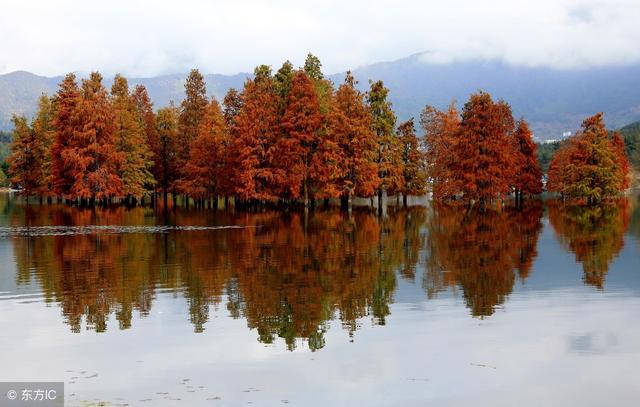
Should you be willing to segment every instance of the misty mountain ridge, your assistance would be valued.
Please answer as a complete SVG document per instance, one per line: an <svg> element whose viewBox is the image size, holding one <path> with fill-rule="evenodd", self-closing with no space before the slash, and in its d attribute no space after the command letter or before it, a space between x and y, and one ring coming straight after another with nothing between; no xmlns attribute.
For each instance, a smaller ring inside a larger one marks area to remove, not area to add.
<svg viewBox="0 0 640 407"><path fill-rule="evenodd" d="M352 70L361 90L367 90L369 80L382 80L390 90L390 98L400 121L414 116L417 122L421 110L428 104L444 109L454 99L461 108L471 93L481 90L487 91L496 99L502 98L511 105L515 118L523 117L530 122L536 137L540 139L558 139L566 132L575 132L584 118L600 111L604 112L608 128L618 128L640 119L640 64L623 66L562 69L513 65L497 61L469 61L445 63L433 63L426 61L428 53L420 53L402 59L363 66ZM10 117L14 113L32 116L35 111L38 97L43 93L54 94L63 76L45 77L21 71L0 75L0 129L7 130L11 128ZM156 108L166 106L171 100L179 104L184 94L185 73L143 78L128 78L131 87L141 84L146 86ZM250 74L240 73L235 75L205 74L208 93L221 100L230 87L241 88ZM327 76L338 86L343 80L344 72ZM113 78L107 77L104 85L110 88Z"/></svg>

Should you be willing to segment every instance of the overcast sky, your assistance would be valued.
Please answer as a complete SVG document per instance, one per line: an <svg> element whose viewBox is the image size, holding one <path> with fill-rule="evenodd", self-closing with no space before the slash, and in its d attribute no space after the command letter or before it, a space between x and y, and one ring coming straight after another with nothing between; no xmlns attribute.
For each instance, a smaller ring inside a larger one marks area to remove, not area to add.
<svg viewBox="0 0 640 407"><path fill-rule="evenodd" d="M97 69L107 74L121 72L130 76L145 76L181 72L196 67L207 73L234 73L251 70L256 64L263 63L278 66L285 58L300 66L307 52L312 52L320 57L328 74L374 62L398 59L417 52L431 51L428 61L438 63L468 59L500 59L510 63L563 68L627 64L640 61L640 0L386 0L333 0L313 1L291 0L252 1L238 0L111 0L107 1L37 0L1 0L0 5L0 74L22 69L45 75L56 75L72 71L86 72Z"/></svg>

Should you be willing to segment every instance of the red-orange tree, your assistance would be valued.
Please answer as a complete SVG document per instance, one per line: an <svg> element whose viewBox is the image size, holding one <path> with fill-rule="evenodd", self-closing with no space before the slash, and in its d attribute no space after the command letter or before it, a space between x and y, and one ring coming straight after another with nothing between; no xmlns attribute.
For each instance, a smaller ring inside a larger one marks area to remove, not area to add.
<svg viewBox="0 0 640 407"><path fill-rule="evenodd" d="M459 126L460 118L454 101L452 102L446 111L441 111L431 106L426 106L421 113L420 122L424 132L423 139L428 178L431 182L432 195L435 200L442 200L450 198L458 194L460 189L453 172L453 160L452 149Z"/></svg>
<svg viewBox="0 0 640 407"><path fill-rule="evenodd" d="M355 88L356 82L352 74L348 72L344 83L337 89L334 100L329 112L329 138L335 142L340 148L340 153L336 171L336 187L339 192L344 204L348 204L354 196L369 197L373 195L380 182L376 160L377 146L375 135L372 131L370 111L364 102L364 95Z"/></svg>
<svg viewBox="0 0 640 407"><path fill-rule="evenodd" d="M228 133L223 115L218 102L213 97L205 112L199 127L198 133L190 148L190 157L184 170L184 178L181 182L181 190L197 199L209 199L212 195L223 194L227 191L222 188L225 184L223 177L227 155Z"/></svg>
<svg viewBox="0 0 640 407"><path fill-rule="evenodd" d="M59 88L54 98L56 109L53 121L55 129L55 140L52 149L52 175L55 195L72 198L71 193L72 186L74 182L73 163L63 155L71 148L71 144L76 132L80 129L78 119L77 111L81 101L80 92L77 84L75 75L71 73L66 75L63 81L59 84Z"/></svg>
<svg viewBox="0 0 640 407"><path fill-rule="evenodd" d="M620 173L619 175L621 179L621 189L625 190L631 187L632 182L631 171L631 164L627 155L626 152L624 141L619 131L615 131L612 136L611 142L616 155L617 163Z"/></svg>
<svg viewBox="0 0 640 407"><path fill-rule="evenodd" d="M176 147L177 148L176 157L178 170L184 175L182 171L186 168L186 164L189 159L189 150L193 140L197 137L200 124L203 118L208 102L204 77L197 69L193 69L187 77L185 85L185 99L181 102L179 120L179 141Z"/></svg>
<svg viewBox="0 0 640 407"><path fill-rule="evenodd" d="M83 80L81 98L76 111L78 126L73 133L68 146L61 154L67 168L71 169L73 180L70 191L72 196L85 199L101 199L122 196L123 190L122 182L117 172L119 166L122 161L122 156L116 151L114 143L115 123L115 116L106 90L102 84L102 77L99 73L93 72L89 79Z"/></svg>
<svg viewBox="0 0 640 407"><path fill-rule="evenodd" d="M504 101L494 102L489 94L484 92L480 92L472 95L464 107L459 128L451 148L453 176L460 189L463 199L470 201L477 201L483 204L494 199L507 195L511 190L511 180L513 176L513 152L511 139L514 123L510 108Z"/></svg>
<svg viewBox="0 0 640 407"><path fill-rule="evenodd" d="M277 201L276 186L281 184L282 175L274 165L274 147L279 133L277 109L277 96L274 89L272 76L268 67L263 66L256 68L255 79L246 81L242 94L242 107L235 118L235 124L233 129L234 137L231 147L231 155L234 169L233 178L235 194L242 200L250 201Z"/></svg>
<svg viewBox="0 0 640 407"><path fill-rule="evenodd" d="M326 172L324 168L327 164L318 153L322 141L320 133L323 122L320 108L319 99L312 81L303 71L297 71L293 77L286 107L281 123L282 129L282 135L276 146L278 161L285 175L283 189L283 196L288 196L294 199L302 198L306 207L310 205L310 194L315 195L311 188L321 180Z"/></svg>
<svg viewBox="0 0 640 407"><path fill-rule="evenodd" d="M539 165L537 157L537 146L532 137L532 134L526 121L520 120L517 125L513 140L515 144L514 152L515 156L513 160L514 166L514 176L513 187L517 198L522 198L523 195L539 195L542 191L542 171Z"/></svg>

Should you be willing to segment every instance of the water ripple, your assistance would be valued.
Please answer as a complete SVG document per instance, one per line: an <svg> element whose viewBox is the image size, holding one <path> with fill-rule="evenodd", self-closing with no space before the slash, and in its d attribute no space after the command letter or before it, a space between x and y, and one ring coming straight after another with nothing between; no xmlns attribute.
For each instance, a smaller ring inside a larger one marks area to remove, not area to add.
<svg viewBox="0 0 640 407"><path fill-rule="evenodd" d="M231 229L257 228L261 226L242 226L238 225L216 226L165 226L161 225L151 226L130 226L108 225L86 225L84 226L24 226L0 227L0 238L12 237L53 236L78 235L101 234L161 234L173 231L205 231Z"/></svg>

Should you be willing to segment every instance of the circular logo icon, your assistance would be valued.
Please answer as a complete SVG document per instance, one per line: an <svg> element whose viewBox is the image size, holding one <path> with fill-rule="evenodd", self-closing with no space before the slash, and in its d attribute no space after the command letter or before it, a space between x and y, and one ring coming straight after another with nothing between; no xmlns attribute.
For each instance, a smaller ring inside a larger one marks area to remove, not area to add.
<svg viewBox="0 0 640 407"><path fill-rule="evenodd" d="M17 392L14 390L9 390L7 393L7 398L10 400L15 400L17 397Z"/></svg>

